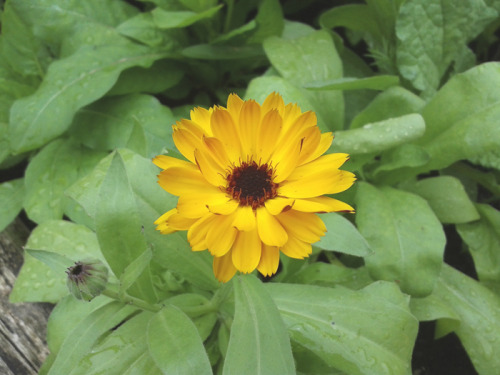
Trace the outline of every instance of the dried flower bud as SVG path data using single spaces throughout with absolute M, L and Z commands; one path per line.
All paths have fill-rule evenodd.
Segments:
M 106 287 L 108 276 L 108 269 L 101 261 L 93 259 L 92 260 L 78 261 L 72 266 L 68 268 L 66 272 L 68 276 L 67 281 L 67 286 L 70 292 L 78 299 L 82 299 L 88 301 L 101 294 L 101 293 Z

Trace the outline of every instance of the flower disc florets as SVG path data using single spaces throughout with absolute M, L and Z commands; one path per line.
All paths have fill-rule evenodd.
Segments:
M 179 197 L 177 206 L 164 214 L 155 223 L 162 234 L 166 234 L 181 230 L 188 230 L 187 237 L 193 251 L 209 250 L 214 257 L 213 265 L 215 276 L 222 281 L 229 281 L 237 271 L 248 273 L 256 269 L 265 276 L 273 275 L 277 270 L 281 253 L 293 258 L 305 258 L 312 253 L 312 243 L 317 242 L 327 229 L 316 213 L 335 212 L 353 212 L 353 208 L 347 204 L 327 196 L 344 191 L 353 184 L 355 177 L 352 173 L 338 169 L 348 158 L 348 154 L 338 153 L 323 155 L 330 147 L 333 137 L 331 133 L 320 133 L 314 112 L 302 112 L 296 104 L 284 104 L 280 94 L 272 93 L 261 105 L 252 100 L 243 101 L 235 94 L 229 96 L 226 108 L 217 106 L 209 109 L 196 108 L 191 111 L 190 118 L 178 121 L 173 127 L 174 143 L 187 161 L 164 155 L 158 156 L 152 161 L 162 169 L 159 178 L 159 185 L 170 193 Z

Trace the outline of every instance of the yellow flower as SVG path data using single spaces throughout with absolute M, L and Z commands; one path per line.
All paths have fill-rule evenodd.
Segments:
M 173 139 L 177 148 L 188 161 L 162 155 L 155 157 L 153 162 L 164 170 L 158 175 L 160 186 L 170 193 L 179 197 L 177 207 L 165 213 L 155 223 L 161 233 L 166 234 L 181 230 L 188 230 L 187 237 L 193 251 L 209 250 L 214 257 L 213 267 L 216 278 L 225 283 L 232 278 L 237 270 L 247 274 L 256 269 L 266 277 L 276 273 L 279 263 L 280 251 L 289 257 L 302 259 L 311 255 L 311 245 L 324 235 L 326 227 L 316 213 L 337 212 L 353 212 L 353 208 L 345 203 L 324 195 L 342 192 L 354 183 L 355 177 L 352 173 L 338 169 L 348 158 L 348 154 L 336 153 L 321 156 L 330 146 L 333 139 L 332 133 L 320 133 L 315 114 L 310 111 L 303 113 L 296 104 L 285 104 L 279 94 L 271 93 L 261 106 L 253 100 L 242 101 L 235 93 L 229 96 L 226 108 L 218 106 L 208 109 L 196 108 L 191 111 L 190 120 L 182 119 L 173 126 Z

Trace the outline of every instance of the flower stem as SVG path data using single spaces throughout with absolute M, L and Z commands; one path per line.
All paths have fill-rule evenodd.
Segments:
M 164 306 L 156 304 L 151 304 L 143 300 L 126 294 L 122 295 L 117 291 L 115 286 L 111 285 L 101 293 L 108 297 L 122 302 L 128 304 L 132 305 L 141 309 L 154 312 L 158 312 Z

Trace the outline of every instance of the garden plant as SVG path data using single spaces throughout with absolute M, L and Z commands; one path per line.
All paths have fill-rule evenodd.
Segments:
M 1 0 L 0 69 L 0 170 L 7 176 L 0 185 L 0 231 L 19 215 L 33 229 L 25 246 L 24 261 L 9 300 L 13 302 L 49 302 L 55 305 L 46 327 L 49 354 L 39 373 L 48 375 L 277 374 L 421 375 L 431 373 L 425 345 L 451 338 L 455 349 L 441 373 L 495 375 L 500 367 L 500 66 L 500 0 L 367 0 L 361 1 L 193 0 Z

